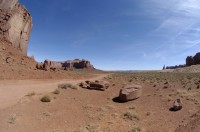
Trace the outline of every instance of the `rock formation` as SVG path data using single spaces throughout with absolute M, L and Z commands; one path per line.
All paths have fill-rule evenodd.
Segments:
M 54 68 L 66 70 L 71 68 L 78 69 L 90 69 L 90 70 L 94 69 L 93 65 L 90 64 L 90 61 L 86 60 L 82 59 L 84 60 L 74 59 L 76 60 L 70 60 L 62 62 L 51 61 L 49 60 L 45 60 L 44 63 L 38 63 L 36 66 L 37 69 L 46 70 Z
M 200 52 L 196 53 L 196 54 L 193 58 L 192 56 L 188 56 L 186 59 L 186 66 L 188 66 L 200 64 Z
M 200 52 L 199 53 L 195 53 L 197 54 L 193 57 L 194 61 L 194 64 L 200 64 Z
M 12 43 L 12 45 L 22 51 L 23 55 L 27 55 L 27 50 L 30 33 L 32 29 L 32 18 L 28 11 L 27 10 L 23 5 L 19 4 L 18 0 L 0 0 L 0 36 L 1 38 L 5 38 Z
M 198 54 L 197 52 L 195 56 L 187 56 L 186 60 L 186 64 L 182 65 L 168 66 L 167 65 L 166 69 L 174 69 L 186 67 L 194 65 L 200 64 L 200 52 L 198 52 Z
M 192 56 L 188 56 L 186 59 L 186 66 L 189 66 L 194 65 L 194 60 Z

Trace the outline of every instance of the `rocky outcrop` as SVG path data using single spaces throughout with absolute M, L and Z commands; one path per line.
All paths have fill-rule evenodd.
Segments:
M 200 64 L 200 52 L 196 53 L 196 54 L 193 58 L 192 56 L 188 56 L 186 59 L 186 66 L 188 66 Z
M 200 52 L 198 52 L 198 54 L 197 52 L 195 56 L 187 56 L 186 60 L 186 64 L 182 65 L 168 66 L 167 65 L 166 69 L 175 69 L 182 68 L 194 65 L 200 64 Z
M 199 53 L 195 53 L 197 54 L 193 57 L 194 61 L 194 64 L 200 64 L 200 52 Z
M 74 60 L 65 61 L 62 66 L 66 69 L 67 68 L 71 68 L 82 69 L 86 68 L 87 69 L 94 69 L 93 65 L 90 64 L 90 61 L 86 60 L 83 59 L 83 60 L 76 59 Z
M 38 63 L 36 66 L 37 69 L 41 69 L 44 70 L 44 69 L 46 70 L 54 68 L 59 69 L 67 70 L 68 69 L 87 69 L 91 70 L 94 69 L 93 65 L 90 64 L 90 61 L 86 60 L 82 59 L 84 60 L 74 59 L 76 60 L 70 60 L 62 62 L 51 61 L 49 60 L 45 60 L 44 63 Z
M 6 38 L 7 40 L 11 42 L 13 46 L 19 49 L 24 54 L 22 55 L 27 55 L 27 50 L 30 33 L 32 29 L 32 17 L 24 6 L 18 3 L 18 0 L 0 0 L 0 37 Z
M 186 59 L 186 66 L 189 66 L 194 65 L 194 60 L 192 56 L 188 56 Z
M 13 7 L 17 4 L 18 0 L 0 0 L 0 8 L 4 10 L 9 10 L 13 9 Z

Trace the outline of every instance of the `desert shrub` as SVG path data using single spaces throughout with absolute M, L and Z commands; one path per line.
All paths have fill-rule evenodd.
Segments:
M 46 95 L 41 98 L 41 102 L 50 102 L 51 100 L 51 98 L 47 95 Z
M 57 89 L 52 93 L 56 94 L 60 94 L 60 91 Z
M 63 84 L 58 84 L 58 88 L 65 89 L 69 88 L 74 89 L 78 89 L 78 86 L 76 85 L 74 85 L 70 83 L 65 83 Z
M 139 127 L 135 127 L 133 128 L 128 132 L 141 132 L 141 129 Z
M 15 123 L 16 118 L 16 114 L 12 113 L 9 117 L 8 123 L 13 124 Z
M 139 118 L 137 114 L 133 111 L 129 111 L 125 113 L 124 116 L 126 119 L 133 120 L 139 120 Z

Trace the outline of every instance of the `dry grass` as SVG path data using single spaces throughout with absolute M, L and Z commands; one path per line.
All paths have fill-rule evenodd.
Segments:
M 8 123 L 13 124 L 15 123 L 16 119 L 16 115 L 17 114 L 13 113 L 9 115 Z
M 127 112 L 123 115 L 125 119 L 134 120 L 139 120 L 139 118 L 138 114 L 134 111 L 129 111 Z
M 84 125 L 86 126 L 81 126 L 81 128 L 77 131 L 80 132 L 98 132 L 102 131 L 103 132 L 104 131 L 99 125 L 91 123 L 92 124 Z
M 141 132 L 141 128 L 139 127 L 135 127 L 133 128 L 128 132 Z
M 76 85 L 74 85 L 70 83 L 65 83 L 61 84 L 58 84 L 58 88 L 64 89 L 71 88 L 72 89 L 76 89 L 76 91 L 79 87 Z

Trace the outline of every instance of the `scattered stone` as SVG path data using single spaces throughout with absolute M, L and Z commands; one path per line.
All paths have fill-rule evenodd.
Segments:
M 182 104 L 180 99 L 176 99 L 173 104 L 173 107 L 169 109 L 171 110 L 169 111 L 178 111 L 182 109 Z
M 7 57 L 6 59 L 6 63 L 10 63 L 9 64 L 13 62 L 13 59 L 11 57 Z
M 140 97 L 142 93 L 142 86 L 138 85 L 128 85 L 126 86 L 120 90 L 119 96 L 119 100 L 124 102 L 134 100 Z

